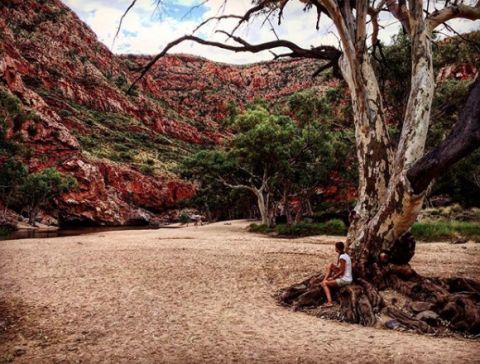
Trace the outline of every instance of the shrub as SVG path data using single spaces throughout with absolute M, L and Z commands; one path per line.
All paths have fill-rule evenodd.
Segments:
M 340 100 L 344 95 L 345 92 L 342 87 L 338 87 L 334 88 L 331 88 L 326 91 L 325 96 L 328 101 L 333 102 Z
M 269 228 L 265 225 L 251 224 L 249 228 L 250 232 L 262 233 L 266 234 L 275 231 L 281 236 L 294 237 L 299 237 L 317 235 L 342 235 L 346 234 L 347 229 L 342 220 L 334 219 L 323 223 L 309 223 L 303 222 L 295 224 L 279 224 L 273 228 Z
M 66 118 L 72 115 L 71 111 L 70 111 L 66 109 L 63 109 L 58 111 L 58 115 L 63 118 Z
M 15 230 L 12 227 L 5 225 L 6 226 L 2 225 L 0 227 L 0 237 L 3 236 L 7 236 L 13 232 Z
M 186 212 L 182 212 L 179 217 L 179 220 L 181 224 L 185 224 L 189 222 L 190 221 L 190 217 L 189 216 Z
M 347 233 L 347 228 L 342 220 L 338 219 L 334 219 L 327 221 L 324 225 L 324 232 L 325 234 L 336 235 L 343 235 Z
M 140 168 L 140 170 L 143 174 L 148 175 L 153 175 L 155 170 L 153 166 L 147 165 L 142 165 Z
M 266 234 L 267 233 L 269 233 L 273 231 L 273 228 L 271 228 L 264 224 L 256 224 L 254 223 L 249 226 L 249 230 L 250 232 Z
M 22 111 L 20 104 L 20 100 L 15 96 L 6 91 L 1 90 L 3 91 L 0 91 L 0 107 L 6 111 L 6 113 L 12 117 L 19 115 Z
M 115 83 L 118 88 L 122 88 L 123 87 L 127 84 L 127 80 L 124 74 L 122 72 L 117 78 L 115 82 Z
M 414 235 L 416 239 L 426 241 L 436 241 L 456 238 L 456 237 L 460 236 L 480 242 L 480 222 L 448 221 L 424 221 L 422 222 L 418 222 L 413 225 L 411 229 L 412 234 Z

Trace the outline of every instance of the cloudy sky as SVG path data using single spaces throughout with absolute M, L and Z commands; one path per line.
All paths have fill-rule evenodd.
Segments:
M 112 43 L 120 18 L 132 0 L 61 0 L 95 31 L 99 39 L 116 53 L 156 54 L 169 42 L 185 34 L 189 34 L 203 19 L 223 13 L 242 15 L 251 5 L 251 0 L 233 0 L 227 1 L 226 9 L 222 9 L 223 0 L 163 0 L 161 6 L 156 7 L 156 0 L 137 0 L 137 4 L 125 17 L 121 31 L 112 49 Z M 280 38 L 292 41 L 306 48 L 322 45 L 338 45 L 338 41 L 333 32 L 333 27 L 326 17 L 322 18 L 319 31 L 315 30 L 316 16 L 315 11 L 305 13 L 300 2 L 296 1 L 286 6 L 282 26 L 266 22 L 259 18 L 242 28 L 237 34 L 252 43 L 258 43 L 276 39 L 271 29 L 273 27 Z M 256 54 L 244 53 L 234 53 L 211 47 L 202 46 L 192 42 L 184 42 L 170 52 L 196 54 L 215 61 L 241 64 L 272 59 L 272 55 L 268 51 Z M 208 40 L 225 41 L 225 36 L 214 32 L 219 29 L 231 30 L 236 23 L 235 19 L 220 23 L 212 22 L 196 34 Z M 398 32 L 398 24 L 390 18 L 384 18 L 381 23 L 385 27 L 380 34 L 381 40 L 388 43 L 393 35 Z M 456 21 L 452 24 L 459 31 L 466 31 L 480 28 L 480 22 Z

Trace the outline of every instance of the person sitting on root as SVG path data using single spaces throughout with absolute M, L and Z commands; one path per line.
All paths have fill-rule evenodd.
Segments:
M 352 264 L 351 259 L 349 255 L 345 253 L 345 246 L 343 242 L 336 242 L 335 245 L 335 249 L 338 254 L 337 264 L 329 264 L 326 270 L 325 277 L 321 284 L 324 290 L 328 302 L 321 307 L 332 307 L 333 305 L 330 289 L 330 287 L 342 287 L 351 284 L 353 280 L 352 273 Z

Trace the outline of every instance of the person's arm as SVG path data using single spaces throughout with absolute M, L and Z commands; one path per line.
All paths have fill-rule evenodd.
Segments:
M 339 269 L 328 279 L 333 280 L 334 280 L 343 275 L 345 271 L 346 263 L 344 259 L 340 259 L 339 262 Z

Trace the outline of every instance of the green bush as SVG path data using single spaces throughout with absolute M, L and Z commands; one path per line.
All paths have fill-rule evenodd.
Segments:
M 115 83 L 118 88 L 122 88 L 127 85 L 127 80 L 124 74 L 122 72 L 117 78 L 115 81 Z
M 190 221 L 190 217 L 189 216 L 186 212 L 182 212 L 179 217 L 179 220 L 181 224 L 185 224 L 189 222 Z
M 72 116 L 72 115 L 71 111 L 70 111 L 66 109 L 63 109 L 58 112 L 58 115 L 63 118 L 68 118 L 66 117 Z
M 11 227 L 7 226 L 0 226 L 0 237 L 5 236 L 7 236 L 13 232 L 13 229 Z
M 153 166 L 147 165 L 142 165 L 140 168 L 140 170 L 143 174 L 152 176 L 153 175 L 154 175 L 155 168 Z
M 324 223 L 324 232 L 325 234 L 334 235 L 343 235 L 347 233 L 347 228 L 342 220 L 338 219 L 333 219 Z
M 347 229 L 342 220 L 334 219 L 323 223 L 309 223 L 303 222 L 295 224 L 280 224 L 272 228 L 270 228 L 265 225 L 252 224 L 248 227 L 250 232 L 263 233 L 277 232 L 280 236 L 299 237 L 317 235 L 346 235 Z
M 4 109 L 8 115 L 14 117 L 23 112 L 22 111 L 20 104 L 20 100 L 15 96 L 6 91 L 0 91 L 0 108 Z
M 475 241 L 480 242 L 480 222 L 448 221 L 424 221 L 422 222 L 418 222 L 413 225 L 411 229 L 412 234 L 414 235 L 416 239 L 426 241 L 435 241 L 451 239 L 459 236 L 474 240 Z
M 271 228 L 264 224 L 256 224 L 254 223 L 249 226 L 249 230 L 250 232 L 266 234 L 272 232 L 273 230 L 273 228 Z

